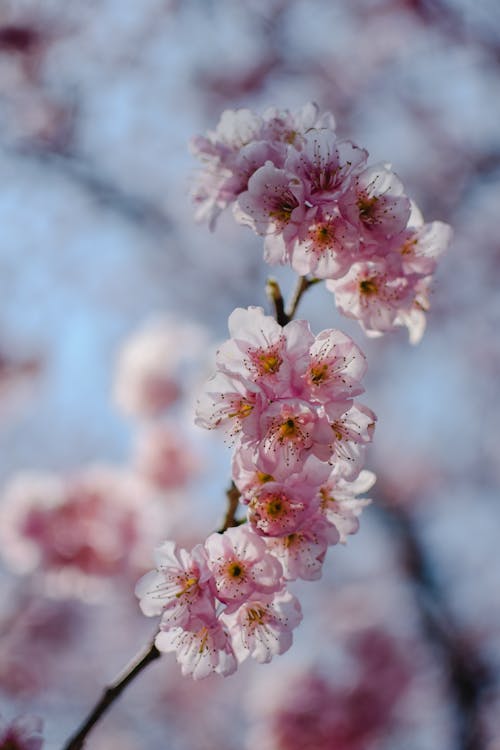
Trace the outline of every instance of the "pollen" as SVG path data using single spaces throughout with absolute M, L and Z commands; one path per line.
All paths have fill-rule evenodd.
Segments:
M 313 243 L 318 249 L 323 250 L 330 246 L 333 242 L 335 238 L 334 230 L 331 224 L 324 223 L 316 226 L 311 230 L 310 235 Z
M 241 578 L 244 573 L 244 568 L 238 561 L 234 561 L 228 565 L 227 571 L 228 575 L 232 578 Z
M 263 624 L 266 612 L 263 608 L 258 607 L 248 609 L 247 615 L 249 623 L 258 624 Z
M 282 363 L 282 358 L 275 352 L 264 352 L 258 356 L 258 364 L 261 374 L 274 374 L 278 372 Z
M 197 584 L 199 580 L 195 577 L 189 577 L 184 581 L 184 585 L 182 589 L 176 594 L 176 598 L 180 598 L 183 595 L 189 593 Z
M 242 401 L 237 405 L 237 409 L 229 414 L 229 418 L 240 418 L 242 419 L 246 417 L 251 413 L 253 409 L 253 405 L 248 402 Z
M 409 255 L 413 253 L 416 246 L 417 246 L 418 242 L 417 238 L 412 238 L 414 239 L 409 239 L 400 247 L 400 251 L 401 255 Z
M 376 216 L 376 212 L 378 200 L 378 196 L 369 197 L 365 195 L 359 198 L 357 202 L 360 220 L 366 225 L 372 225 L 377 223 Z
M 363 279 L 359 284 L 359 289 L 360 293 L 366 296 L 372 296 L 378 294 L 378 286 L 374 278 L 370 279 Z
M 272 475 L 262 472 L 258 471 L 256 475 L 257 481 L 262 484 L 264 484 L 268 482 L 274 481 L 274 479 Z
M 296 423 L 293 418 L 289 418 L 283 423 L 281 425 L 279 431 L 281 439 L 295 437 L 298 433 L 298 428 Z
M 323 382 L 328 378 L 328 365 L 324 363 L 322 364 L 317 364 L 310 367 L 309 374 L 310 382 L 315 385 L 319 385 Z
M 283 503 L 283 499 L 281 495 L 272 495 L 268 497 L 267 508 L 267 513 L 270 517 L 275 518 L 279 516 L 283 513 L 284 507 Z

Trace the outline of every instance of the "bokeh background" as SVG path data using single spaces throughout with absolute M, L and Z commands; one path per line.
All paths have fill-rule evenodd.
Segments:
M 152 565 L 152 547 L 166 537 L 189 543 L 207 536 L 224 515 L 230 456 L 219 435 L 205 435 L 193 425 L 193 403 L 234 306 L 267 305 L 261 240 L 224 215 L 213 232 L 195 223 L 188 193 L 198 166 L 188 152 L 188 139 L 215 126 L 224 108 L 298 108 L 311 99 L 335 114 L 339 133 L 369 150 L 372 162 L 390 161 L 427 219 L 452 223 L 455 239 L 436 276 L 426 335 L 420 345 L 411 348 L 403 331 L 373 341 L 335 311 L 332 298 L 319 284 L 304 297 L 300 312 L 316 331 L 336 326 L 353 336 L 369 357 L 369 375 L 363 400 L 380 418 L 367 464 L 379 477 L 359 532 L 345 547 L 330 550 L 322 581 L 294 587 L 306 613 L 293 650 L 264 667 L 245 664 L 236 676 L 195 683 L 181 677 L 174 657 L 163 657 L 135 682 L 91 736 L 88 749 L 261 750 L 500 750 L 500 513 L 498 488 L 500 475 L 500 293 L 500 6 L 496 0 L 221 0 L 0 0 L 0 460 L 3 570 L 0 580 L 0 712 L 6 719 L 27 711 L 44 717 L 47 750 L 60 748 L 108 682 L 154 632 L 154 623 L 140 615 L 133 593 L 135 579 Z M 16 512 L 27 502 L 49 503 L 66 492 L 77 509 L 43 532 L 61 549 L 74 534 L 89 536 L 75 570 L 44 569 L 16 537 Z M 133 382 L 142 366 L 164 370 L 168 388 L 153 395 L 164 409 L 138 404 Z M 291 272 L 280 268 L 276 274 L 287 293 L 294 283 Z

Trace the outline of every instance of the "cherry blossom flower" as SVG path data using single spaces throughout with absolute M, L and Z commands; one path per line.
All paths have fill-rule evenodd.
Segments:
M 297 369 L 300 373 L 301 383 L 303 390 L 302 395 L 309 400 L 324 403 L 332 401 L 341 402 L 347 402 L 364 391 L 361 381 L 366 372 L 366 358 L 350 337 L 337 330 L 324 330 L 316 336 L 309 349 L 309 360 L 305 369 L 303 369 L 304 360 L 298 363 Z
M 184 486 L 196 473 L 199 469 L 199 461 L 186 444 L 186 440 L 173 425 L 151 425 L 139 432 L 137 436 L 134 463 L 139 474 L 154 486 L 164 490 L 174 489 Z
M 309 455 L 314 455 L 323 460 L 328 460 L 332 452 L 330 447 L 332 434 L 329 422 L 325 415 L 321 413 L 307 402 L 296 398 L 272 402 L 261 415 L 258 435 L 249 433 L 244 428 L 244 440 L 254 441 L 255 453 L 259 468 L 270 473 L 287 470 L 292 474 L 297 471 Z
M 241 493 L 243 502 L 249 502 L 255 491 L 259 490 L 266 482 L 285 482 L 291 485 L 295 484 L 308 489 L 309 492 L 313 491 L 329 478 L 332 469 L 328 464 L 312 455 L 307 456 L 298 473 L 291 473 L 287 467 L 277 466 L 272 474 L 259 470 L 255 464 L 254 450 L 247 445 L 240 445 L 235 451 L 233 458 L 232 478 Z
M 207 565 L 206 553 L 201 545 L 197 545 L 190 553 L 183 549 L 178 549 L 174 542 L 168 540 L 155 550 L 156 570 L 148 573 L 140 579 L 136 586 L 135 593 L 139 597 L 141 609 L 146 616 L 162 615 L 162 627 L 176 626 L 187 628 L 193 619 L 209 621 L 213 619 L 215 612 L 213 597 L 208 585 L 211 575 Z
M 266 316 L 261 307 L 249 307 L 248 309 L 238 308 L 231 313 L 228 323 L 230 339 L 219 348 L 216 358 L 217 367 L 229 375 L 236 375 L 256 383 L 270 398 L 277 397 L 281 398 L 294 394 L 292 378 L 292 372 L 298 365 L 301 359 L 307 359 L 308 347 L 315 340 L 306 321 L 292 321 L 282 328 L 271 316 Z
M 417 292 L 417 285 L 421 277 L 417 274 L 405 274 L 398 259 L 392 254 L 390 258 L 367 261 L 353 264 L 347 274 L 341 280 L 327 280 L 326 285 L 329 290 L 334 292 L 337 306 L 342 314 L 357 320 L 369 336 L 375 337 L 393 329 L 400 314 L 410 312 L 414 304 Z
M 269 551 L 278 558 L 283 569 L 283 579 L 288 580 L 294 580 L 298 578 L 305 580 L 316 580 L 321 577 L 323 564 L 328 547 L 335 544 L 339 541 L 339 534 L 336 528 L 327 520 L 321 512 L 317 512 L 307 518 L 306 522 L 295 531 L 285 536 L 267 538 L 266 543 Z
M 342 196 L 340 203 L 342 215 L 351 223 L 358 228 L 363 239 L 368 242 L 372 240 L 382 241 L 397 234 L 405 229 L 411 213 L 411 206 L 409 198 L 405 195 L 403 185 L 397 176 L 390 170 L 389 165 L 375 165 L 367 168 L 353 179 L 352 188 Z
M 401 233 L 393 238 L 391 242 L 391 250 L 400 253 L 403 271 L 407 274 L 417 273 L 426 276 L 431 275 L 435 270 L 438 258 L 447 248 L 451 240 L 451 227 L 443 222 L 437 221 L 416 227 L 410 226 Z
M 315 278 L 341 278 L 356 260 L 358 256 L 360 242 L 359 233 L 355 227 L 343 218 L 336 204 L 316 207 L 308 211 L 307 220 L 301 227 L 299 232 L 286 250 L 286 257 L 289 257 L 292 268 L 300 275 L 312 274 Z
M 337 140 L 335 133 L 331 130 L 326 128 L 321 130 L 311 129 L 305 134 L 305 142 L 300 151 L 290 150 L 285 163 L 285 169 L 299 177 L 306 186 L 307 197 L 314 205 L 339 198 L 340 194 L 346 190 L 349 184 L 349 177 L 362 169 L 366 162 L 369 153 L 347 140 Z
M 347 481 L 334 469 L 328 482 L 320 488 L 321 504 L 321 510 L 325 517 L 338 531 L 340 543 L 345 544 L 348 535 L 356 533 L 359 527 L 359 516 L 364 508 L 372 501 L 367 498 L 357 498 L 357 495 L 367 492 L 375 482 L 376 478 L 374 473 L 366 470 L 361 471 L 358 477 L 352 481 Z
M 226 676 L 233 674 L 237 667 L 237 663 L 231 643 L 226 629 L 216 618 L 210 623 L 200 620 L 194 620 L 190 625 L 190 629 L 175 627 L 160 631 L 156 637 L 155 644 L 159 651 L 166 653 L 175 652 L 177 661 L 181 666 L 183 676 L 191 675 L 194 680 L 202 679 L 214 673 Z
M 147 521 L 144 515 L 141 491 L 132 474 L 107 467 L 92 467 L 85 472 L 66 478 L 48 474 L 21 475 L 13 479 L 6 489 L 2 509 L 2 551 L 6 559 L 17 571 L 26 573 L 39 568 L 42 572 L 67 571 L 85 577 L 108 577 L 133 569 L 142 561 L 142 544 L 147 535 Z
M 29 715 L 22 715 L 8 723 L 0 718 L 0 750 L 40 750 L 43 745 L 43 738 L 42 734 L 43 724 L 42 720 L 38 717 Z
M 256 533 L 266 536 L 282 536 L 290 534 L 302 526 L 307 516 L 312 515 L 319 503 L 319 497 L 315 491 L 297 479 L 297 474 L 294 482 L 281 483 L 272 481 L 264 482 L 261 487 L 254 492 L 248 504 L 248 520 Z
M 301 226 L 305 220 L 307 208 L 305 204 L 304 185 L 300 179 L 292 173 L 276 167 L 269 161 L 252 175 L 248 183 L 248 190 L 241 194 L 233 208 L 233 215 L 238 223 L 249 226 L 258 234 L 266 237 L 264 260 L 272 264 L 285 263 L 288 259 L 286 248 L 299 234 Z
M 267 553 L 265 542 L 247 526 L 228 528 L 223 534 L 211 534 L 205 542 L 208 567 L 213 577 L 211 581 L 215 595 L 222 602 L 228 603 L 243 602 L 254 593 L 273 593 L 281 587 L 281 568 L 276 559 Z
M 325 407 L 330 419 L 330 428 L 333 435 L 333 441 L 330 446 L 332 457 L 330 462 L 338 467 L 337 469 L 346 479 L 352 479 L 358 475 L 362 467 L 364 459 L 364 447 L 372 441 L 376 418 L 375 414 L 365 406 L 358 403 L 353 403 L 349 410 L 344 412 L 337 404 L 332 402 Z
M 290 648 L 293 639 L 292 630 L 302 621 L 302 614 L 299 602 L 292 594 L 285 590 L 269 596 L 254 596 L 236 609 L 229 608 L 221 615 L 221 619 L 226 625 L 230 633 L 234 651 L 239 662 L 243 661 L 249 656 L 253 658 L 260 663 L 269 663 L 274 655 L 282 654 Z
M 246 191 L 250 177 L 268 161 L 279 168 L 283 166 L 290 146 L 301 149 L 305 133 L 312 128 L 323 128 L 334 129 L 334 119 L 330 113 L 320 114 L 317 106 L 310 102 L 294 113 L 287 110 L 269 109 L 260 116 L 246 109 L 224 111 L 214 131 L 209 131 L 207 135 L 193 138 L 190 145 L 192 154 L 199 159 L 204 167 L 195 182 L 192 192 L 192 197 L 196 207 L 195 217 L 197 221 L 208 221 L 212 230 L 222 210 L 235 201 L 242 192 Z
M 140 418 L 158 416 L 181 396 L 180 368 L 189 359 L 190 353 L 198 350 L 205 338 L 202 329 L 194 325 L 178 323 L 163 317 L 157 317 L 149 321 L 138 331 L 131 336 L 119 353 L 114 388 L 114 398 L 116 403 L 125 414 Z M 182 347 L 178 344 L 183 341 Z
M 245 423 L 250 423 L 248 429 L 251 433 L 257 430 L 261 412 L 267 404 L 267 398 L 258 385 L 241 377 L 233 375 L 231 376 L 219 371 L 208 381 L 204 390 L 198 399 L 195 422 L 198 426 L 208 429 L 225 428 L 229 442 L 233 443 L 239 436 Z

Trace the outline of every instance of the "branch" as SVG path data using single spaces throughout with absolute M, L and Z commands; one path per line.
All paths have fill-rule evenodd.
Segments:
M 485 693 L 492 683 L 491 671 L 464 636 L 460 632 L 446 604 L 440 587 L 433 574 L 423 547 L 419 539 L 410 516 L 402 507 L 383 503 L 378 506 L 397 532 L 402 544 L 404 568 L 412 584 L 416 602 L 424 629 L 430 639 L 439 649 L 445 662 L 450 691 L 454 697 L 459 736 L 457 746 L 457 750 L 481 750 L 486 746 L 481 720 L 481 705 Z
M 239 506 L 239 501 L 241 494 L 233 481 L 226 494 L 228 501 L 228 506 L 222 527 L 217 532 L 223 534 L 228 528 L 240 525 L 240 521 L 237 520 L 235 516 L 237 510 Z
M 287 316 L 288 321 L 292 320 L 294 317 L 300 301 L 304 293 L 312 286 L 319 282 L 321 279 L 312 278 L 310 279 L 305 276 L 299 278 L 297 285 L 289 304 Z
M 157 649 L 153 640 L 147 647 L 140 652 L 115 680 L 114 682 L 105 689 L 100 699 L 73 736 L 68 741 L 64 746 L 62 750 L 81 750 L 84 746 L 87 736 L 91 730 L 126 687 L 141 671 L 153 661 L 160 657 L 161 653 Z
M 296 288 L 289 303 L 288 310 L 285 310 L 285 305 L 281 290 L 277 281 L 271 278 L 267 280 L 266 291 L 268 296 L 274 307 L 274 312 L 275 318 L 279 325 L 284 326 L 291 321 L 294 317 L 301 299 L 306 290 L 320 281 L 319 279 L 303 276 L 298 279 Z

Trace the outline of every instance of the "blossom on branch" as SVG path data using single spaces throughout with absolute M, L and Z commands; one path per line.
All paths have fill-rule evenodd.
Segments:
M 419 210 L 406 194 L 401 180 L 387 163 L 368 165 L 368 152 L 348 140 L 338 139 L 330 113 L 320 117 L 316 105 L 304 106 L 301 117 L 285 112 L 270 118 L 269 113 L 259 116 L 247 110 L 225 111 L 215 132 L 194 141 L 194 153 L 204 165 L 193 194 L 198 207 L 197 219 L 208 218 L 212 225 L 222 209 L 232 204 L 234 219 L 264 238 L 264 260 L 271 264 L 289 264 L 297 273 L 327 280 L 327 288 L 334 293 L 337 306 L 342 313 L 357 320 L 369 335 L 380 335 L 399 326 L 408 327 L 411 343 L 418 343 L 424 331 L 429 287 L 438 257 L 451 241 L 451 229 L 442 222 L 424 223 Z

